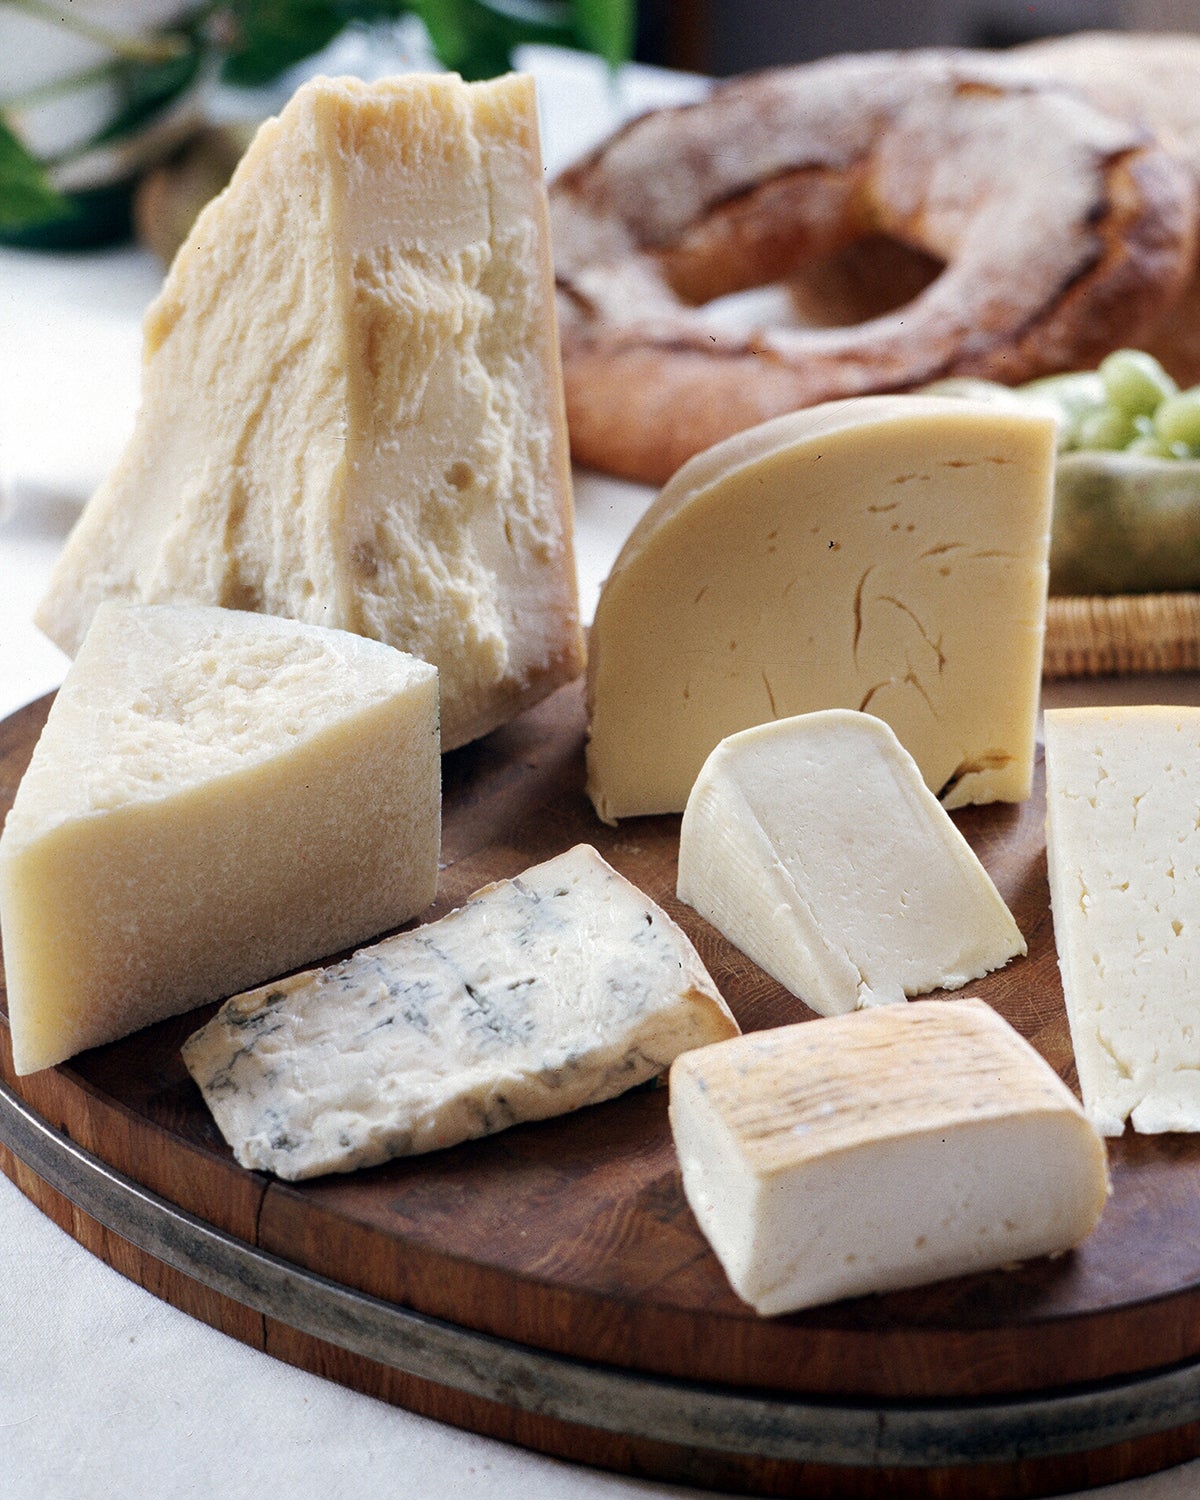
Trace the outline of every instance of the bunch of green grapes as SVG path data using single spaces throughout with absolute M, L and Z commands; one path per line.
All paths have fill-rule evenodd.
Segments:
M 1120 451 L 1163 459 L 1188 459 L 1200 456 L 1200 385 L 1183 391 L 1153 356 L 1143 351 L 1124 349 L 1110 354 L 1095 372 L 1048 377 L 1021 388 L 1023 393 L 1044 398 L 1055 407 L 1059 422 L 1059 451 Z

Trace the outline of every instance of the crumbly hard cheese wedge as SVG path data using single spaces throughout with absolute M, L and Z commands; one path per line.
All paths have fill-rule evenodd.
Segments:
M 1010 1026 L 980 1000 L 885 1007 L 758 1033 L 686 1054 L 670 1070 L 670 1115 L 688 1201 L 738 1295 L 767 1316 L 857 1295 L 915 1285 L 1065 1250 L 1082 1242 L 1100 1217 L 1108 1190 L 1105 1145 L 1059 1077 Z
M 784 416 L 730 439 L 687 463 L 637 523 L 602 591 L 589 641 L 588 790 L 602 819 L 682 810 L 707 754 L 727 735 L 768 720 L 835 706 L 868 711 L 890 723 L 946 807 L 1029 796 L 1045 612 L 1055 427 L 1050 417 L 948 398 L 906 396 L 852 399 Z
M 184 1046 L 184 1059 L 239 1163 L 293 1180 L 374 1165 L 396 1156 L 425 1152 L 613 1097 L 663 1071 L 681 1051 L 735 1035 L 738 1028 L 686 936 L 664 913 L 585 844 L 511 879 L 486 887 L 441 921 L 366 949 L 341 964 L 288 978 L 232 1000 Z
M 259 131 L 226 192 L 203 212 L 146 318 L 142 406 L 127 451 L 87 507 L 53 576 L 37 622 L 63 649 L 74 653 L 99 600 L 188 601 L 261 611 L 366 634 L 433 662 L 441 671 L 443 748 L 474 739 L 579 673 L 582 661 L 573 554 L 570 482 L 545 204 L 531 79 L 515 76 L 470 86 L 453 76 L 411 75 L 368 85 L 351 79 L 316 79 Z
M 15 1068 L 25 1074 L 396 926 L 429 906 L 435 893 L 441 827 L 436 669 L 375 641 L 271 617 L 199 607 L 146 607 L 102 605 L 56 699 L 0 838 L 0 924 Z
M 1028 951 L 1016 923 L 973 851 L 922 780 L 916 764 L 883 721 L 851 710 L 826 710 L 758 726 L 723 740 L 702 767 L 682 817 L 677 893 L 762 968 L 823 1016 L 904 999 L 906 995 L 960 987 Z
M 1138 1132 L 1200 1131 L 1200 1028 L 1197 1024 L 1197 989 L 1200 967 L 1200 708 L 1171 706 L 1047 710 L 1045 717 L 1047 796 L 1047 851 L 1055 937 L 1083 1101 L 1087 1112 L 1104 1134 L 1121 1135 L 1128 1119 Z

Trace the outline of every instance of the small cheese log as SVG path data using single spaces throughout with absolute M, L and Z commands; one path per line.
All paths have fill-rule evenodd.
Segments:
M 635 526 L 602 590 L 588 644 L 588 790 L 601 819 L 681 811 L 705 759 L 721 738 L 764 721 L 832 707 L 866 710 L 890 723 L 945 806 L 1027 798 L 1031 786 L 1046 600 L 1055 431 L 1052 417 L 953 398 L 894 396 L 841 401 L 772 420 L 701 453 L 678 472 Z
M 0 922 L 15 1068 L 25 1074 L 399 925 L 429 905 L 435 894 L 440 836 L 440 775 L 435 668 L 363 637 L 265 616 L 200 607 L 107 605 L 102 606 L 60 690 L 0 838 Z
M 84 512 L 51 579 L 37 622 L 65 651 L 74 652 L 100 599 L 221 604 L 363 633 L 433 662 L 441 673 L 443 748 L 478 737 L 580 673 L 583 663 L 573 552 L 571 489 L 547 218 L 532 79 L 516 75 L 470 86 L 450 74 L 402 76 L 368 84 L 352 79 L 317 79 L 301 88 L 278 118 L 264 123 L 226 190 L 199 217 L 146 318 L 141 409 L 129 445 Z
M 850 1296 L 912 1286 L 1065 1250 L 1080 1243 L 1097 1223 L 1108 1192 L 1105 1145 L 1064 1083 L 1027 1043 L 981 1000 L 931 1001 L 864 1011 L 753 1034 L 686 1054 L 670 1070 L 670 1116 L 687 1199 L 736 1292 L 764 1316 L 789 1312 Z
M 823 1016 L 903 999 L 908 995 L 962 987 L 1028 950 L 1013 918 L 975 854 L 921 778 L 919 770 L 890 727 L 875 717 L 849 710 L 827 710 L 765 724 L 727 738 L 710 754 L 693 788 L 682 820 L 677 893 L 762 968 Z
M 581 845 L 516 877 L 481 889 L 461 908 L 432 924 L 364 949 L 343 963 L 291 977 L 230 1000 L 184 1047 L 184 1060 L 240 1164 L 294 1180 L 373 1165 L 397 1156 L 425 1152 L 608 1099 L 662 1072 L 681 1051 L 735 1035 L 739 1029 L 686 936 L 655 904 L 610 867 L 590 846 Z
M 1047 710 L 1045 717 L 1047 796 L 1047 853 L 1055 938 L 1084 1107 L 1104 1134 L 1121 1135 L 1128 1119 L 1140 1132 L 1200 1131 L 1200 1026 L 1197 1022 L 1197 986 L 1200 981 L 1200 708 L 1145 706 Z

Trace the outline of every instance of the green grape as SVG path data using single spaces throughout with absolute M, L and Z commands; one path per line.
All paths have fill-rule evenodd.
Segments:
M 1081 415 L 1104 405 L 1104 390 L 1098 374 L 1093 371 L 1039 378 L 1018 388 L 1019 397 L 1033 410 L 1049 412 L 1057 422 L 1057 452 L 1069 451 L 1077 445 L 1077 427 Z
M 1138 434 L 1132 417 L 1125 412 L 1108 407 L 1099 407 L 1082 414 L 1075 425 L 1074 438 L 1076 448 L 1088 450 L 1123 450 Z
M 1180 456 L 1177 450 L 1179 445 L 1170 445 L 1152 433 L 1143 433 L 1134 438 L 1126 447 L 1124 451 L 1142 456 L 1163 459 L 1174 459 Z
M 1155 414 L 1154 424 L 1156 435 L 1167 444 L 1181 443 L 1190 448 L 1200 446 L 1200 387 L 1194 387 L 1189 390 L 1171 396 L 1164 400 Z
M 1131 416 L 1152 415 L 1162 401 L 1176 393 L 1177 385 L 1153 356 L 1138 350 L 1117 350 L 1100 363 L 1099 370 L 1107 400 L 1111 406 Z
M 1097 371 L 1085 371 L 1040 377 L 1017 388 L 1024 395 L 1043 397 L 1070 410 L 1077 411 L 1089 406 L 1103 404 L 1105 397 L 1104 385 Z

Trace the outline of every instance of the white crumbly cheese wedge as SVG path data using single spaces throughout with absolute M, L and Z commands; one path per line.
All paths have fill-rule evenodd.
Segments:
M 406 75 L 372 84 L 321 78 L 301 88 L 280 116 L 263 125 L 228 187 L 201 215 L 146 317 L 142 401 L 134 433 L 118 464 L 85 509 L 52 578 L 37 622 L 73 654 L 100 599 L 207 603 L 280 615 L 372 636 L 434 663 L 441 672 L 443 748 L 452 748 L 488 731 L 583 670 L 572 537 L 572 501 L 544 188 L 532 80 L 521 75 L 469 86 L 453 75 Z
M 675 1062 L 670 1073 L 670 1115 L 686 1197 L 736 1292 L 762 1315 L 776 1315 L 852 1296 L 921 1284 L 1066 1250 L 1083 1241 L 1099 1219 L 1108 1191 L 1105 1145 L 1057 1074 L 1004 1020 L 980 1000 L 873 1009 L 758 1033 L 689 1053 Z
M 758 726 L 724 739 L 704 763 L 681 820 L 677 894 L 757 964 L 823 1016 L 904 999 L 907 995 L 960 987 L 1028 951 L 1014 919 L 977 857 L 921 778 L 918 768 L 888 725 L 873 716 L 850 710 L 824 710 Z
M 849 399 L 774 419 L 698 455 L 678 472 L 635 526 L 602 591 L 589 640 L 588 790 L 602 820 L 682 810 L 705 758 L 721 738 L 767 720 L 836 706 L 871 712 L 890 724 L 946 807 L 1026 798 L 1031 786 L 1046 600 L 1055 431 L 1051 418 L 952 398 L 898 396 Z
M 27 1073 L 383 932 L 424 910 L 435 896 L 440 835 L 440 776 L 435 668 L 373 640 L 275 618 L 207 607 L 106 605 L 101 607 L 55 701 L 0 838 L 0 924 L 15 1069 Z
M 1200 1025 L 1197 1020 L 1197 988 L 1200 983 L 1200 708 L 1145 706 L 1047 710 L 1044 725 L 1047 787 L 1047 854 L 1055 938 L 1084 1107 L 1104 1134 L 1121 1135 L 1127 1120 L 1145 1133 L 1200 1130 Z
M 581 845 L 514 878 L 485 887 L 460 908 L 436 922 L 361 951 L 348 960 L 235 997 L 184 1046 L 184 1060 L 240 1164 L 293 1180 L 367 1167 L 401 1155 L 426 1152 L 608 1099 L 662 1072 L 681 1051 L 737 1034 L 737 1026 L 687 937 L 653 902 L 610 867 L 590 846 Z

